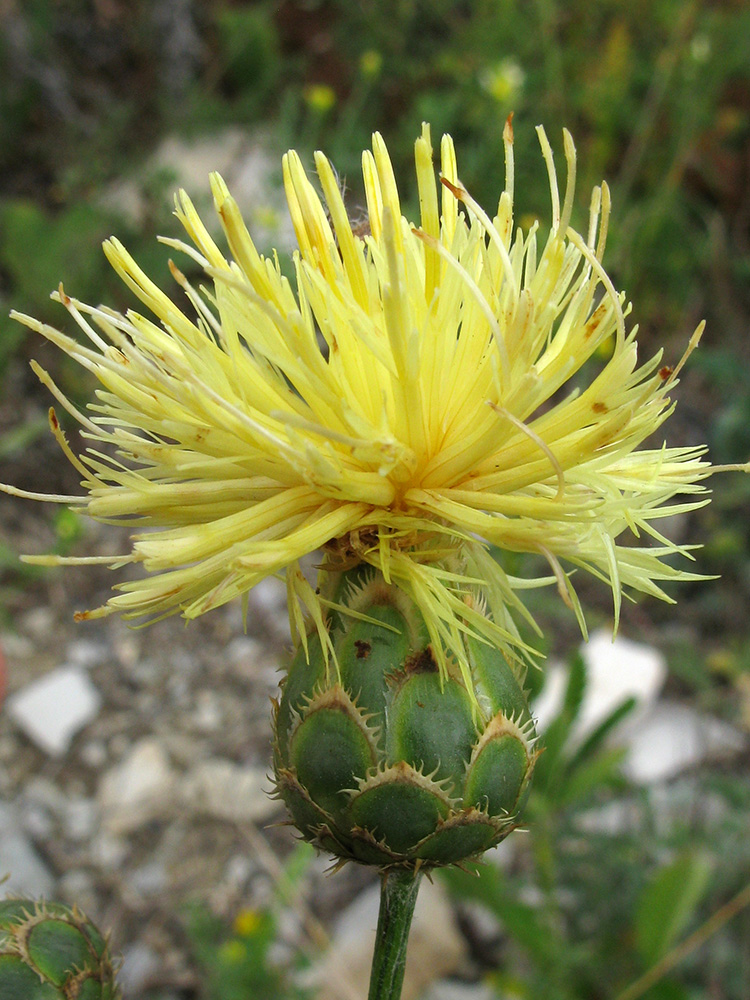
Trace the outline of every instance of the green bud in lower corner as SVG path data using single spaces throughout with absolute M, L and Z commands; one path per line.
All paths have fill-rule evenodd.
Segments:
M 500 842 L 516 826 L 535 760 L 535 731 L 520 679 L 499 651 L 477 638 L 466 637 L 465 647 L 473 688 L 469 690 L 463 673 L 448 660 L 447 677 L 439 671 L 421 614 L 403 591 L 360 567 L 342 576 L 337 589 L 340 601 L 359 615 L 333 614 L 329 634 L 335 657 L 325 657 L 317 631 L 308 636 L 308 650 L 299 647 L 289 669 L 276 710 L 274 761 L 277 788 L 303 837 L 340 858 L 383 867 L 420 868 L 452 864 L 477 855 Z
M 107 942 L 92 923 L 76 909 L 55 903 L 36 902 L 22 899 L 0 900 L 0 999 L 5 1000 L 119 1000 L 120 994 L 116 986 Z

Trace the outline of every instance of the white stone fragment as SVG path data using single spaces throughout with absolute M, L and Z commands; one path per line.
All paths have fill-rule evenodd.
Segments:
M 481 983 L 464 983 L 448 980 L 442 980 L 432 985 L 420 1000 L 504 1000 L 506 994 L 498 994 L 497 990 Z
M 624 764 L 624 772 L 631 781 L 641 784 L 649 784 L 669 780 L 688 768 L 694 767 L 706 760 L 726 757 L 741 752 L 748 741 L 738 730 L 723 721 L 698 713 L 686 705 L 662 700 L 635 724 L 629 723 L 622 734 L 629 751 Z
M 637 705 L 630 717 L 632 719 L 655 701 L 665 681 L 667 671 L 665 659 L 659 651 L 645 644 L 636 642 L 619 635 L 613 639 L 611 630 L 604 628 L 593 632 L 589 641 L 580 648 L 586 668 L 587 683 L 580 712 L 574 724 L 571 738 L 573 743 L 580 742 L 611 714 L 614 709 L 629 697 L 635 698 Z M 560 712 L 568 677 L 568 666 L 550 665 L 541 695 L 533 704 L 533 713 L 542 732 Z
M 669 780 L 681 772 L 706 760 L 739 752 L 746 744 L 745 738 L 729 724 L 700 714 L 681 704 L 657 700 L 666 678 L 666 663 L 661 653 L 647 645 L 619 636 L 613 642 L 610 630 L 600 628 L 580 650 L 586 666 L 587 683 L 580 711 L 572 730 L 571 745 L 579 744 L 627 698 L 634 697 L 637 705 L 611 736 L 611 740 L 628 749 L 623 769 L 626 776 L 635 783 L 646 784 Z M 542 733 L 560 711 L 568 678 L 568 667 L 557 664 L 549 668 L 541 696 L 533 703 L 532 710 Z
M 206 814 L 218 819 L 239 823 L 255 823 L 265 821 L 278 810 L 278 805 L 269 795 L 271 785 L 265 771 L 251 766 L 237 764 L 225 759 L 216 758 L 198 762 L 181 781 L 179 795 L 184 807 L 198 814 Z
M 21 689 L 8 699 L 7 708 L 9 715 L 24 733 L 38 746 L 51 756 L 62 757 L 67 751 L 76 733 L 96 717 L 101 707 L 101 696 L 84 669 L 76 666 L 61 666 Z
M 148 210 L 149 200 L 153 200 L 153 181 L 162 178 L 164 203 L 169 204 L 173 191 L 184 187 L 201 213 L 211 233 L 221 228 L 212 206 L 208 179 L 211 172 L 216 171 L 222 175 L 248 224 L 254 239 L 261 249 L 272 245 L 281 251 L 294 249 L 296 240 L 280 181 L 279 157 L 265 133 L 230 126 L 207 135 L 187 139 L 176 135 L 166 135 L 139 173 L 130 179 L 119 180 L 108 187 L 100 197 L 100 204 L 138 226 L 142 225 Z
M 134 745 L 123 760 L 104 775 L 100 783 L 97 797 L 101 811 L 103 828 L 108 832 L 115 835 L 130 832 L 151 821 L 167 815 L 173 805 L 175 792 L 175 777 L 164 749 L 155 738 L 143 738 Z
M 371 962 L 378 916 L 380 888 L 377 884 L 364 892 L 342 913 L 335 930 L 332 945 L 320 963 L 312 971 L 311 980 L 317 987 L 316 1000 L 351 1000 L 367 995 Z M 423 879 L 416 904 L 409 942 L 402 996 L 402 1000 L 416 1000 L 433 981 L 449 975 L 459 966 L 466 954 L 466 942 L 457 927 L 452 909 L 441 886 Z
M 150 979 L 158 974 L 162 967 L 162 963 L 157 953 L 143 943 L 136 943 L 125 946 L 122 952 L 122 962 L 118 972 L 118 982 L 127 996 L 135 996 L 143 991 Z
M 19 819 L 13 806 L 0 802 L 0 880 L 3 897 L 9 893 L 36 898 L 53 894 L 55 882 L 54 877 L 40 858 L 29 839 L 21 829 Z
M 85 668 L 91 668 L 105 662 L 108 657 L 108 650 L 105 643 L 89 639 L 78 639 L 68 647 L 66 657 L 72 664 Z
M 253 607 L 270 615 L 286 613 L 287 594 L 284 584 L 278 579 L 274 577 L 266 577 L 254 586 L 249 596 L 249 600 Z
M 74 841 L 81 842 L 90 840 L 96 829 L 98 821 L 98 809 L 96 803 L 89 798 L 79 797 L 73 797 L 66 802 L 63 814 L 63 828 L 66 837 Z

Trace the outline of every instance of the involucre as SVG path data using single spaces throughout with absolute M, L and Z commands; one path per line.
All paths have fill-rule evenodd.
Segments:
M 115 983 L 113 966 L 106 940 L 89 920 L 75 907 L 23 899 L 0 900 L 0 999 L 5 1000 L 119 1000 L 121 995 Z
M 501 841 L 516 825 L 535 760 L 535 730 L 520 679 L 496 647 L 466 633 L 464 639 L 471 676 L 471 691 L 463 674 L 447 659 L 447 677 L 439 669 L 424 620 L 413 601 L 372 569 L 359 567 L 332 579 L 333 598 L 346 609 L 330 616 L 328 657 L 317 631 L 307 637 L 308 653 L 301 643 L 289 670 L 275 714 L 275 771 L 277 788 L 304 837 L 339 858 L 378 866 L 419 868 L 451 864 L 479 854 Z

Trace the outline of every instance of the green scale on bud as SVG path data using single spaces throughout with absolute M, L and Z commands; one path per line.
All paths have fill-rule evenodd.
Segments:
M 308 654 L 300 645 L 289 669 L 275 713 L 274 765 L 277 789 L 304 837 L 339 858 L 382 867 L 421 868 L 452 864 L 477 855 L 500 842 L 516 826 L 534 764 L 535 730 L 521 682 L 500 652 L 483 641 L 467 635 L 464 643 L 474 691 L 469 691 L 459 670 L 447 659 L 447 677 L 438 670 L 423 617 L 405 593 L 370 570 L 359 567 L 339 576 L 334 596 L 354 614 L 333 613 L 329 622 L 329 638 L 336 658 L 326 657 L 317 631 L 308 636 Z
M 119 1000 L 121 995 L 116 986 L 107 941 L 90 921 L 77 910 L 57 903 L 42 903 L 21 899 L 0 900 L 0 999 L 5 1000 Z

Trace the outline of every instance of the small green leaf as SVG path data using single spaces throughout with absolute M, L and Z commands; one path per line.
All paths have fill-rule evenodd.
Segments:
M 447 883 L 452 893 L 463 900 L 469 899 L 481 903 L 497 916 L 504 926 L 506 931 L 540 963 L 544 965 L 555 962 L 561 942 L 556 935 L 551 934 L 536 909 L 513 898 L 514 889 L 510 887 L 501 872 L 490 865 L 480 867 L 476 873 L 454 869 L 443 869 L 440 875 Z
M 689 991 L 686 987 L 672 979 L 668 980 L 666 979 L 657 983 L 648 990 L 643 996 L 643 1000 L 694 1000 L 696 994 Z
M 704 854 L 697 851 L 685 852 L 659 871 L 642 893 L 637 907 L 634 927 L 636 948 L 647 968 L 659 960 L 677 940 L 689 922 L 708 885 L 712 869 L 711 860 Z
M 572 723 L 578 716 L 580 712 L 587 685 L 586 665 L 580 652 L 576 652 L 570 659 L 569 668 L 569 676 L 563 706 L 563 713 Z
M 567 684 L 562 706 L 558 715 L 547 728 L 541 743 L 544 751 L 540 757 L 535 770 L 535 788 L 556 802 L 560 789 L 560 769 L 564 767 L 566 754 L 565 749 L 575 722 L 580 712 L 586 688 L 587 681 L 585 664 L 580 654 L 577 653 L 570 658 L 570 667 Z
M 637 702 L 635 698 L 629 697 L 617 706 L 587 737 L 571 758 L 569 764 L 570 771 L 574 770 L 580 763 L 585 763 L 594 753 L 600 749 L 607 737 L 616 727 L 636 706 Z
M 626 748 L 615 747 L 597 754 L 588 761 L 581 761 L 575 769 L 565 775 L 560 785 L 557 801 L 561 806 L 566 807 L 585 799 L 598 788 L 602 788 L 612 784 L 620 776 L 621 766 L 627 753 Z

